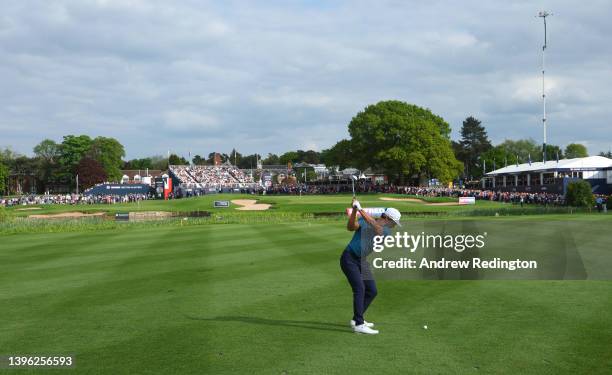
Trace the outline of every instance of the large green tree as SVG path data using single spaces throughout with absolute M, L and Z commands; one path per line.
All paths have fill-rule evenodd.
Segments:
M 486 152 L 490 150 L 492 146 L 485 129 L 480 120 L 470 116 L 463 121 L 461 132 L 461 138 L 459 142 L 453 145 L 458 160 L 462 161 L 464 165 L 464 175 L 468 178 L 476 178 L 482 176 L 482 170 L 480 160 Z
M 311 164 L 319 164 L 320 162 L 320 153 L 316 151 L 312 150 L 306 150 L 308 151 L 301 150 L 297 150 L 297 162 L 303 162 Z
M 207 160 L 198 154 L 193 157 L 192 161 L 194 165 L 205 165 Z
M 265 165 L 277 165 L 280 163 L 278 155 L 272 153 L 268 153 L 267 157 L 261 161 Z
M 546 147 L 546 160 L 549 161 L 556 161 L 558 156 L 560 160 L 564 157 L 564 153 L 560 146 L 551 144 L 547 144 Z M 537 160 L 541 162 L 541 157 Z
M 14 151 L 10 148 L 8 147 L 4 147 L 6 148 L 0 149 L 0 162 L 2 162 L 6 165 L 7 165 L 11 162 L 10 161 L 20 156 L 20 154 Z
M 50 139 L 45 139 L 35 146 L 33 150 L 36 156 L 42 158 L 46 162 L 51 164 L 57 162 L 60 155 L 60 145 L 54 141 Z
M 168 158 L 161 155 L 150 156 L 151 162 L 151 168 L 153 169 L 160 170 L 164 170 L 168 169 Z
M 148 168 L 149 169 L 156 169 L 154 168 L 153 167 L 152 158 L 150 157 L 145 157 L 147 158 L 136 159 L 132 159 L 128 161 L 126 161 L 123 165 L 123 169 L 130 170 L 139 170 L 137 169 L 143 170 Z
M 238 160 L 238 164 L 237 166 L 242 169 L 249 169 L 256 168 L 257 166 L 257 161 L 261 158 L 259 154 L 250 154 L 252 155 L 247 155 L 243 156 Z
M 38 165 L 35 172 L 34 172 L 38 178 L 39 191 L 46 191 L 49 185 L 57 181 L 61 174 L 61 166 L 59 162 L 61 155 L 61 145 L 50 139 L 44 139 L 32 149 L 38 162 Z
M 123 146 L 117 139 L 106 137 L 97 137 L 92 141 L 88 155 L 88 156 L 99 162 L 105 170 L 108 179 L 112 181 L 119 181 L 122 176 L 121 171 L 122 159 L 125 155 L 125 151 Z
M 286 164 L 291 161 L 293 164 L 302 162 L 312 164 L 318 164 L 322 162 L 322 153 L 312 150 L 306 150 L 308 151 L 300 150 L 295 151 L 290 151 L 286 152 L 279 157 L 278 158 L 278 163 L 282 164 Z
M 532 161 L 536 161 L 541 160 L 541 147 L 532 139 L 521 139 L 519 140 L 506 140 L 497 146 L 496 147 L 503 149 L 507 153 L 508 157 L 508 162 L 509 164 L 511 159 L 513 162 L 524 163 L 528 162 L 530 156 Z
M 280 164 L 286 165 L 289 161 L 293 164 L 297 163 L 299 160 L 299 156 L 297 152 L 295 151 L 288 151 L 290 152 L 286 152 L 279 157 Z
M 335 144 L 334 146 L 321 152 L 321 159 L 323 163 L 330 167 L 333 166 L 337 166 L 341 170 L 351 166 L 353 160 L 352 157 L 351 140 L 343 139 Z
M 168 161 L 170 165 L 186 165 L 190 163 L 184 158 L 184 157 L 176 155 L 177 154 L 170 154 Z
M 59 162 L 65 175 L 72 177 L 80 160 L 90 151 L 93 140 L 88 135 L 80 135 L 78 136 L 72 135 L 63 136 L 63 140 L 60 146 L 60 153 Z
M 352 119 L 349 125 L 349 131 L 353 155 L 358 168 L 363 169 L 370 167 L 381 169 L 389 176 L 398 182 L 403 183 L 409 180 L 416 182 L 428 178 L 436 178 L 444 182 L 451 181 L 461 173 L 463 166 L 454 156 L 449 137 L 450 127 L 446 121 L 429 110 L 399 101 L 383 101 L 374 105 L 370 105 Z
M 585 157 L 589 156 L 586 148 L 584 145 L 575 143 L 571 143 L 566 146 L 565 151 L 565 157 L 569 159 L 574 158 L 578 158 Z

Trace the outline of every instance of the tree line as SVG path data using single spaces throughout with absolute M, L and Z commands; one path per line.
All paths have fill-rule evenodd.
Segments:
M 79 179 L 83 186 L 90 186 L 98 182 L 109 180 L 117 180 L 121 178 L 122 159 L 125 155 L 125 150 L 122 144 L 114 138 L 104 137 L 92 138 L 86 135 L 66 135 L 60 144 L 48 138 L 42 141 L 33 148 L 34 156 L 30 157 L 16 153 L 8 148 L 0 151 L 0 192 L 4 192 L 7 188 L 7 181 L 9 173 L 23 179 L 33 177 L 37 184 L 36 191 L 45 191 L 54 186 L 67 185 L 73 187 L 76 183 L 75 175 L 79 175 Z
M 433 178 L 445 183 L 459 179 L 466 181 L 479 179 L 485 172 L 511 164 L 541 161 L 544 155 L 540 146 L 533 139 L 506 140 L 493 146 L 481 121 L 471 116 L 462 121 L 461 137 L 457 142 L 450 139 L 451 127 L 445 120 L 428 109 L 400 101 L 390 100 L 370 105 L 355 115 L 348 124 L 349 138 L 341 140 L 331 147 L 322 151 L 306 150 L 289 151 L 279 155 L 271 153 L 266 155 L 254 154 L 244 155 L 234 148 L 229 154 L 220 152 L 221 162 L 229 161 L 241 169 L 255 168 L 259 160 L 265 165 L 284 165 L 291 163 L 323 164 L 340 168 L 355 167 L 363 171 L 370 168 L 374 171 L 387 175 L 392 182 L 404 184 L 417 184 Z M 164 170 L 170 165 L 180 164 L 213 165 L 215 152 L 202 155 L 196 154 L 188 160 L 183 156 L 172 153 L 166 157 L 160 155 L 123 161 L 125 154 L 124 146 L 115 138 L 101 137 L 92 138 L 86 135 L 68 135 L 63 137 L 61 144 L 47 138 L 34 147 L 34 158 L 15 153 L 9 149 L 0 150 L 0 193 L 5 191 L 8 174 L 36 177 L 38 191 L 46 191 L 51 187 L 64 184 L 74 188 L 77 174 L 82 187 L 86 187 L 102 181 L 118 181 L 122 176 L 121 169 Z M 546 160 L 588 156 L 586 148 L 582 144 L 571 143 L 563 149 L 557 145 L 547 145 Z M 601 152 L 602 156 L 612 157 L 611 153 Z

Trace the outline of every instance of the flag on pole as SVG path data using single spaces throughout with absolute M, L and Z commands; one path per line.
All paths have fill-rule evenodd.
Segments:
M 516 158 L 516 165 L 518 168 L 519 162 L 519 157 L 517 153 Z
M 530 153 L 528 155 L 528 162 L 531 167 L 531 162 L 532 164 Z
M 483 159 L 483 176 L 486 172 L 486 159 Z

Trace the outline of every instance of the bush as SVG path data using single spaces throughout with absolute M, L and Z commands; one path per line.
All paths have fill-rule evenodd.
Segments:
M 594 196 L 591 189 L 591 185 L 586 181 L 581 180 L 575 181 L 569 183 L 567 188 L 566 199 L 566 203 L 571 206 L 578 207 L 586 207 L 591 208 L 594 206 L 595 202 Z
M 0 222 L 8 222 L 11 217 L 11 216 L 4 207 L 0 206 Z

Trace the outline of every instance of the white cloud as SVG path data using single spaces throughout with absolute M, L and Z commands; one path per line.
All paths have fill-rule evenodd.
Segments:
M 194 112 L 187 110 L 173 110 L 164 113 L 164 122 L 167 128 L 171 130 L 186 131 L 201 131 L 218 130 L 219 121 L 213 116 Z
M 256 104 L 268 106 L 274 106 L 278 105 L 296 108 L 320 107 L 326 107 L 333 104 L 334 98 L 327 95 L 315 93 L 295 92 L 288 89 L 284 88 L 273 94 L 254 95 L 252 98 Z

